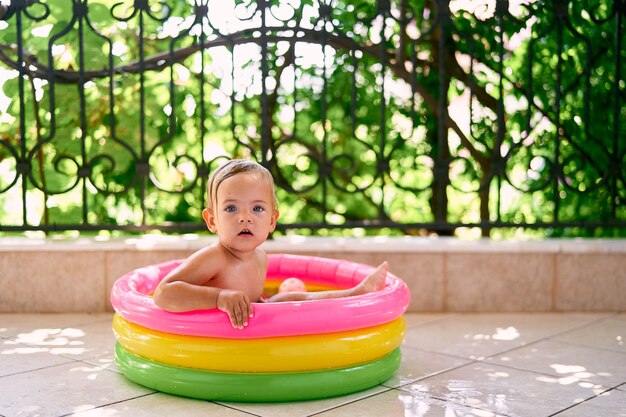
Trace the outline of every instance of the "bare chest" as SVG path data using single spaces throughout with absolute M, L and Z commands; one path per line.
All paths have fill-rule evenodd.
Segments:
M 221 288 L 242 291 L 254 302 L 259 300 L 263 293 L 265 278 L 265 272 L 258 265 L 251 263 L 250 265 L 246 264 L 239 265 L 226 268 L 217 276 L 212 281 L 210 285 Z

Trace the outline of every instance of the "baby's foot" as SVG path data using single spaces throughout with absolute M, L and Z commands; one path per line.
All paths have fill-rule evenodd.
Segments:
M 379 290 L 383 288 L 385 284 L 386 277 L 389 267 L 386 261 L 378 266 L 376 270 L 365 278 L 360 284 L 355 287 L 355 294 L 363 294 Z

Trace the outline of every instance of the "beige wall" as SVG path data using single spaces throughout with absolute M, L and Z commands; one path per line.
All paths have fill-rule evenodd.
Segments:
M 449 238 L 380 238 L 348 239 L 288 237 L 268 242 L 264 248 L 271 253 L 294 253 L 344 259 L 374 265 L 387 259 L 394 274 L 404 279 L 411 289 L 411 312 L 488 312 L 517 311 L 530 312 L 563 311 L 626 311 L 626 240 L 560 240 L 524 242 L 513 241 L 497 242 L 488 240 L 466 241 Z M 215 240 L 191 235 L 180 237 L 159 237 L 154 235 L 139 239 L 100 241 L 82 239 L 57 241 L 0 238 L 0 312 L 98 312 L 111 310 L 108 295 L 113 282 L 123 274 L 138 267 L 184 257 Z

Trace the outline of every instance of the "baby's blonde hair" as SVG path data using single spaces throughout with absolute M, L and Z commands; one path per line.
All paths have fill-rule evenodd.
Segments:
M 212 172 L 209 178 L 207 186 L 207 208 L 213 212 L 217 197 L 217 191 L 221 183 L 225 180 L 236 175 L 244 173 L 250 173 L 257 174 L 269 184 L 271 190 L 273 211 L 276 211 L 278 206 L 273 178 L 269 170 L 256 162 L 245 159 L 233 159 L 225 163 Z

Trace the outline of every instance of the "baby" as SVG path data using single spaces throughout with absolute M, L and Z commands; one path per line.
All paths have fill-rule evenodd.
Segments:
M 202 216 L 209 230 L 218 235 L 218 241 L 194 253 L 160 282 L 154 293 L 154 301 L 161 308 L 174 312 L 217 308 L 228 314 L 233 327 L 243 329 L 253 315 L 252 303 L 261 300 L 268 264 L 267 254 L 259 247 L 274 229 L 279 215 L 273 179 L 269 171 L 257 163 L 247 160 L 230 160 L 213 172 L 207 185 L 207 208 L 203 210 Z M 348 289 L 317 292 L 285 292 L 271 297 L 267 302 L 302 301 L 352 296 L 378 290 L 384 286 L 388 265 L 384 262 L 358 285 Z

